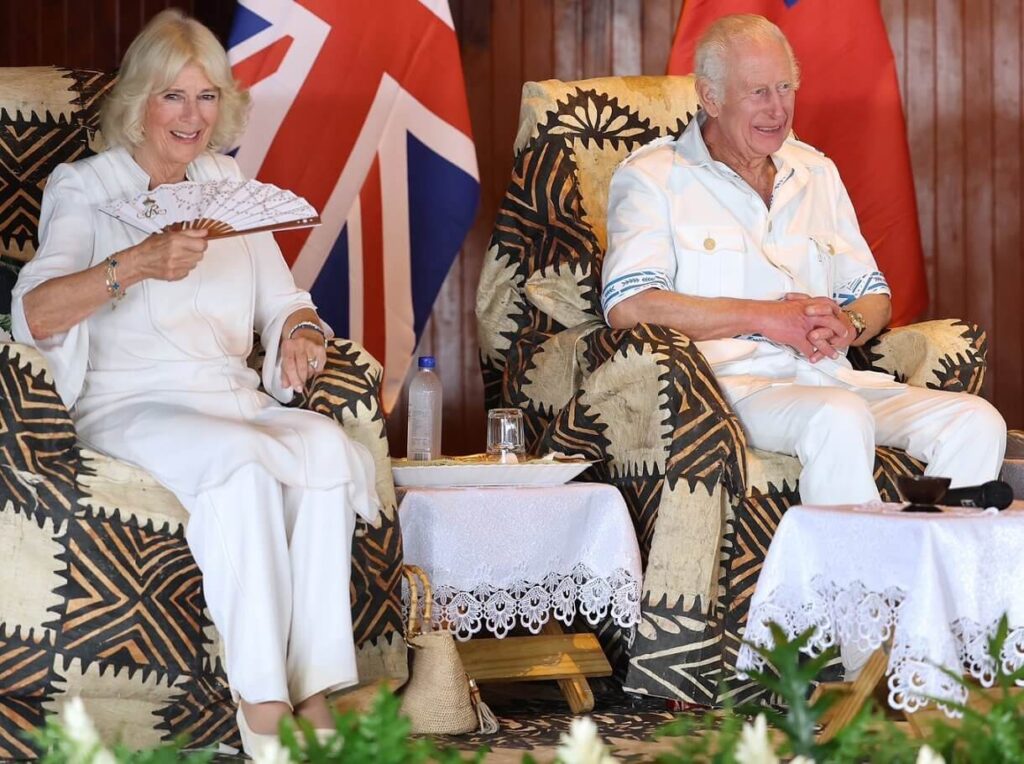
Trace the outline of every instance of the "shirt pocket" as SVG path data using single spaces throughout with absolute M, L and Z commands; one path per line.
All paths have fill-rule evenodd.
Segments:
M 733 227 L 684 225 L 675 227 L 675 234 L 679 263 L 677 286 L 683 293 L 706 297 L 744 297 L 747 242 L 742 228 Z
M 822 296 L 833 297 L 835 293 L 837 268 L 837 259 L 850 250 L 851 246 L 840 236 L 832 231 L 809 234 L 808 257 L 808 287 L 812 296 Z

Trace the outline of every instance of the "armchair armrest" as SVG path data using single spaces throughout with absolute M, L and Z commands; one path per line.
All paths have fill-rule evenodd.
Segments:
M 380 394 L 383 373 L 381 364 L 360 345 L 348 339 L 334 338 L 329 342 L 325 369 L 315 378 L 302 407 L 335 419 L 351 438 L 365 446 L 373 456 L 376 475 L 376 490 L 381 503 L 381 514 L 375 527 L 358 517 L 353 541 L 350 592 L 355 643 L 360 649 L 360 681 L 372 683 L 383 677 L 394 677 L 404 673 L 404 658 L 394 656 L 405 651 L 400 641 L 392 637 L 402 632 L 401 574 L 403 554 L 392 471 Z
M 380 392 L 383 374 L 382 365 L 360 345 L 350 339 L 334 338 L 328 344 L 325 367 L 321 374 L 316 376 L 302 407 L 329 417 L 338 422 L 352 439 L 366 447 L 373 457 L 376 470 L 376 489 L 384 509 L 390 512 L 396 505 L 393 479 Z
M 605 479 L 643 473 L 663 476 L 672 488 L 683 479 L 691 492 L 700 482 L 710 494 L 720 482 L 732 493 L 742 495 L 745 484 L 746 439 L 738 419 L 720 391 L 709 363 L 686 335 L 666 327 L 642 324 L 627 330 L 613 330 L 602 324 L 581 337 L 581 382 L 566 403 L 554 415 L 540 440 L 543 449 L 582 454 L 600 462 L 596 471 Z
M 986 370 L 987 334 L 975 324 L 953 319 L 944 319 L 923 322 L 887 330 L 861 348 L 851 348 L 850 359 L 856 368 L 890 373 L 898 380 L 916 386 L 957 392 L 980 393 Z

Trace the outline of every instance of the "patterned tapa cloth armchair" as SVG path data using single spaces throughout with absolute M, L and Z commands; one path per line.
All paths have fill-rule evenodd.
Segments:
M 617 661 L 629 690 L 707 704 L 752 697 L 756 688 L 737 679 L 727 691 L 751 595 L 768 544 L 785 508 L 798 501 L 797 459 L 749 448 L 737 418 L 721 394 L 708 363 L 684 334 L 663 327 L 644 324 L 630 330 L 610 330 L 600 311 L 601 267 L 606 244 L 607 191 L 613 170 L 632 150 L 660 136 L 679 134 L 698 107 L 691 77 L 614 77 L 575 82 L 549 81 L 524 85 L 513 175 L 497 218 L 478 289 L 477 313 L 487 405 L 522 408 L 532 450 L 579 453 L 598 461 L 590 477 L 618 486 L 631 510 L 645 566 L 642 623 L 633 635 L 616 634 L 608 627 L 601 636 Z M 858 367 L 886 371 L 913 385 L 977 393 L 983 381 L 986 338 L 976 327 L 957 321 L 932 321 L 887 332 L 854 355 Z M 895 500 L 894 477 L 921 472 L 924 466 L 898 450 L 878 448 L 875 477 L 883 497 Z
M 34 755 L 23 735 L 70 695 L 82 695 L 102 734 L 136 745 L 149 745 L 186 733 L 196 745 L 239 744 L 220 643 L 204 605 L 199 572 L 184 540 L 186 513 L 174 496 L 141 470 L 81 447 L 41 356 L 30 347 L 0 343 L 0 736 L 0 760 Z M 329 347 L 327 367 L 302 405 L 336 419 L 350 436 L 367 446 L 375 457 L 383 514 L 378 528 L 359 519 L 352 554 L 352 611 L 361 681 L 372 684 L 386 678 L 397 684 L 406 674 L 405 646 L 401 636 L 400 592 L 401 544 L 384 422 L 379 402 L 381 366 L 356 343 L 336 338 Z M 90 154 L 96 147 L 96 104 L 111 82 L 111 75 L 46 67 L 0 69 L 0 254 L 4 284 L 2 313 L 9 312 L 10 286 L 19 265 L 34 254 L 39 205 L 44 182 L 55 165 Z

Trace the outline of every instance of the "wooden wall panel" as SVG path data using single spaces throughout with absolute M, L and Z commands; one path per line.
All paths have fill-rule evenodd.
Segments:
M 1013 427 L 1024 427 L 1024 330 L 1021 214 L 1024 210 L 1020 162 L 1024 148 L 1021 41 L 1024 36 L 1024 0 L 879 0 L 891 41 L 901 83 L 931 298 L 928 316 L 961 316 L 982 323 L 991 333 L 990 373 L 986 391 Z M 478 218 L 443 289 L 419 350 L 437 354 L 445 389 L 445 450 L 464 454 L 483 447 L 484 417 L 474 318 L 475 288 L 494 217 L 510 173 L 522 82 L 530 80 L 664 72 L 682 0 L 450 0 L 463 58 L 467 90 L 480 167 L 482 191 Z M 193 13 L 224 37 L 230 22 L 233 0 L 92 0 L 21 0 L 0 5 L 0 65 L 62 64 L 112 69 L 143 22 L 164 6 L 175 5 Z M 388 421 L 393 453 L 404 453 L 404 398 Z
M 1022 69 L 1022 1 L 1016 0 L 883 0 L 882 7 L 900 74 L 931 296 L 929 317 L 961 316 L 979 323 L 990 332 L 989 374 L 984 393 L 994 402 L 1012 427 L 1024 427 L 1024 335 L 1019 304 L 1024 280 L 1021 231 Z
M 937 173 L 937 158 L 935 124 L 936 69 L 934 65 L 924 66 L 910 66 L 908 62 L 934 62 L 936 43 L 934 32 L 935 17 L 934 0 L 909 0 L 900 8 L 906 8 L 906 23 L 901 25 L 905 35 L 905 42 L 897 48 L 904 52 L 904 59 L 899 66 L 908 136 L 915 181 L 918 211 L 929 291 L 933 301 L 938 291 L 938 281 L 936 259 L 936 207 L 935 184 Z M 903 11 L 896 7 L 892 13 Z M 889 20 L 890 31 L 894 24 Z
M 0 7 L 0 66 L 59 65 L 107 70 L 115 69 L 126 48 L 147 20 L 161 10 L 171 7 L 177 7 L 201 20 L 224 40 L 234 11 L 235 0 L 5 0 Z
M 1024 280 L 1021 211 L 1024 198 L 1021 179 L 1024 132 L 1022 128 L 1022 64 L 1021 38 L 1024 13 L 1020 0 L 997 0 L 993 3 L 992 80 L 992 103 L 991 134 L 994 151 L 994 168 L 991 179 L 993 211 L 993 260 L 991 270 L 994 279 L 992 335 L 994 339 L 991 355 L 994 368 L 994 399 L 1005 417 L 1017 427 L 1024 425 L 1024 333 L 1022 327 L 1021 297 Z

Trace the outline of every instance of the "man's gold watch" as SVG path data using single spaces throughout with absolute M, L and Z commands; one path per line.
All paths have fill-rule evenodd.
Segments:
M 867 327 L 862 314 L 856 310 L 848 309 L 844 309 L 844 311 L 851 323 L 856 330 L 856 334 L 855 339 L 857 339 L 863 334 Z

